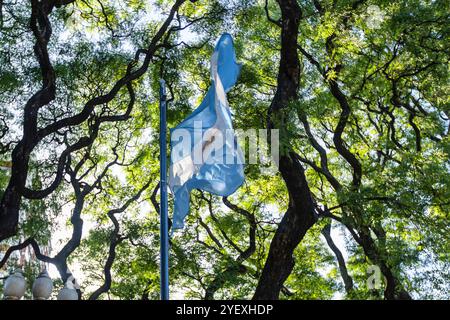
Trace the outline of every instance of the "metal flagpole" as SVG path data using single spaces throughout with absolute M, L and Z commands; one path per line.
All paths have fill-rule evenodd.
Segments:
M 166 121 L 166 93 L 165 82 L 162 78 L 160 81 L 160 296 L 161 300 L 169 300 L 169 270 L 168 257 L 169 253 L 168 215 L 167 190 L 167 184 L 166 180 L 167 174 L 167 170 L 166 129 L 167 126 Z

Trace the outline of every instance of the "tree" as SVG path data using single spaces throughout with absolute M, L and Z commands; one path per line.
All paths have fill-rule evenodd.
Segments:
M 4 248 L 0 266 L 14 266 L 14 252 L 31 246 L 38 259 L 56 265 L 63 282 L 75 266 L 83 275 L 80 293 L 87 299 L 157 299 L 159 287 L 158 260 L 159 245 L 157 79 L 165 78 L 169 91 L 168 127 L 174 127 L 190 113 L 209 86 L 209 60 L 216 39 L 224 30 L 232 33 L 242 69 L 238 84 L 227 94 L 237 129 L 280 129 L 280 156 L 277 174 L 267 175 L 260 164 L 245 166 L 246 182 L 234 195 L 223 199 L 195 190 L 191 196 L 191 211 L 184 230 L 176 232 L 171 241 L 171 291 L 188 298 L 325 299 L 336 297 L 356 299 L 448 298 L 449 262 L 449 148 L 448 3 L 444 1 L 403 0 L 398 2 L 354 0 L 203 1 L 157 1 L 148 5 L 143 1 L 32 1 L 28 3 L 1 2 L 0 139 L 0 161 L 12 169 L 0 170 L 0 240 Z M 371 270 L 380 270 L 381 286 L 371 286 Z M 63 230 L 68 234 L 56 245 L 56 232 Z

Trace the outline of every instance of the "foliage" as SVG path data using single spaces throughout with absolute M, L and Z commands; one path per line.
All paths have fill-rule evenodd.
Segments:
M 298 98 L 283 110 L 282 147 L 297 152 L 318 210 L 318 221 L 294 251 L 296 264 L 280 295 L 281 299 L 383 299 L 383 289 L 373 290 L 367 286 L 368 268 L 376 263 L 353 237 L 351 232 L 366 233 L 376 246 L 378 255 L 413 298 L 448 299 L 450 253 L 449 224 L 450 194 L 449 155 L 450 151 L 449 128 L 449 1 L 403 0 L 394 2 L 381 0 L 360 1 L 298 0 L 302 13 L 298 37 L 298 52 L 301 66 Z M 238 60 L 244 63 L 238 84 L 228 94 L 236 129 L 267 128 L 267 114 L 277 87 L 277 75 L 280 56 L 280 8 L 275 1 L 209 0 L 183 3 L 170 25 L 179 28 L 165 33 L 145 73 L 132 81 L 133 94 L 124 85 L 112 100 L 95 106 L 91 117 L 77 126 L 68 126 L 42 139 L 31 152 L 26 186 L 35 191 L 52 185 L 63 150 L 83 137 L 93 135 L 96 118 L 127 113 L 131 95 L 134 99 L 132 110 L 126 120 L 102 123 L 91 144 L 72 152 L 64 167 L 63 179 L 51 194 L 41 199 L 22 199 L 18 232 L 1 243 L 7 247 L 33 237 L 53 258 L 69 240 L 76 227 L 73 218 L 79 198 L 69 171 L 76 170 L 81 188 L 89 185 L 94 187 L 84 198 L 80 216 L 84 221 L 81 241 L 68 256 L 69 267 L 79 278 L 84 299 L 105 282 L 105 265 L 113 242 L 118 241 L 112 266 L 110 288 L 99 296 L 103 299 L 157 299 L 159 287 L 159 208 L 155 199 L 159 176 L 158 141 L 158 78 L 165 78 L 169 87 L 168 124 L 173 128 L 198 105 L 209 85 L 209 60 L 217 37 L 224 31 L 234 36 Z M 177 232 L 171 240 L 171 291 L 178 297 L 192 298 L 243 299 L 251 298 L 263 269 L 273 235 L 288 205 L 288 190 L 279 173 L 266 175 L 258 164 L 245 167 L 246 182 L 229 200 L 233 208 L 220 198 L 196 191 L 191 195 L 192 208 L 184 230 Z M 93 1 L 82 0 L 56 8 L 49 14 L 53 33 L 47 47 L 56 77 L 56 99 L 41 107 L 37 119 L 38 128 L 44 128 L 54 121 L 79 114 L 90 99 L 108 94 L 114 84 L 127 74 L 127 64 L 137 69 L 144 61 L 134 59 L 136 50 L 148 47 L 174 1 L 105 0 Z M 35 39 L 29 27 L 31 5 L 27 2 L 3 1 L 0 45 L 0 161 L 8 161 L 23 134 L 24 108 L 31 96 L 42 87 L 43 76 L 33 50 Z M 352 291 L 345 291 L 336 257 L 319 231 L 332 220 L 332 237 L 342 252 L 354 286 Z M 346 121 L 341 136 L 343 146 L 353 155 L 362 172 L 359 183 L 355 183 L 355 165 L 336 145 L 338 124 Z M 108 212 L 121 207 L 142 189 L 142 194 L 123 210 L 114 215 L 120 227 L 117 231 Z M 9 170 L 0 170 L 0 198 L 4 193 L 11 178 Z M 382 14 L 374 25 L 369 6 L 378 8 Z M 31 261 L 26 272 L 31 279 L 39 272 Z M 243 210 L 255 219 L 255 240 L 251 237 L 253 222 L 238 210 Z M 243 252 L 254 245 L 250 257 L 243 257 Z M 8 262 L 9 270 L 17 261 L 11 257 Z M 342 107 L 348 104 L 348 116 Z

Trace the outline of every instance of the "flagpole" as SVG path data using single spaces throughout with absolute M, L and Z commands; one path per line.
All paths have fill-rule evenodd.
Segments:
M 169 300 L 169 263 L 168 258 L 169 252 L 168 229 L 168 214 L 167 191 L 167 184 L 166 180 L 167 174 L 167 169 L 166 130 L 167 126 L 166 121 L 166 91 L 165 82 L 162 78 L 160 81 L 160 296 L 161 300 Z

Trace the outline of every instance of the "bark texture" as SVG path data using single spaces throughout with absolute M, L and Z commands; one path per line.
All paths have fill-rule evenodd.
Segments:
M 271 243 L 267 259 L 258 283 L 253 299 L 259 300 L 266 299 L 278 299 L 284 283 L 292 271 L 295 263 L 293 252 L 311 226 L 315 223 L 314 202 L 304 174 L 304 169 L 298 158 L 297 154 L 290 149 L 280 151 L 279 170 L 289 193 L 289 203 L 288 208 L 281 221 Z M 297 92 L 299 87 L 300 65 L 297 50 L 297 38 L 301 13 L 300 8 L 296 0 L 278 0 L 282 15 L 281 20 L 281 53 L 277 84 L 277 90 L 270 107 L 268 114 L 268 129 L 280 129 L 280 136 L 284 136 L 282 130 L 285 126 L 285 118 L 283 114 L 289 103 L 298 98 Z

